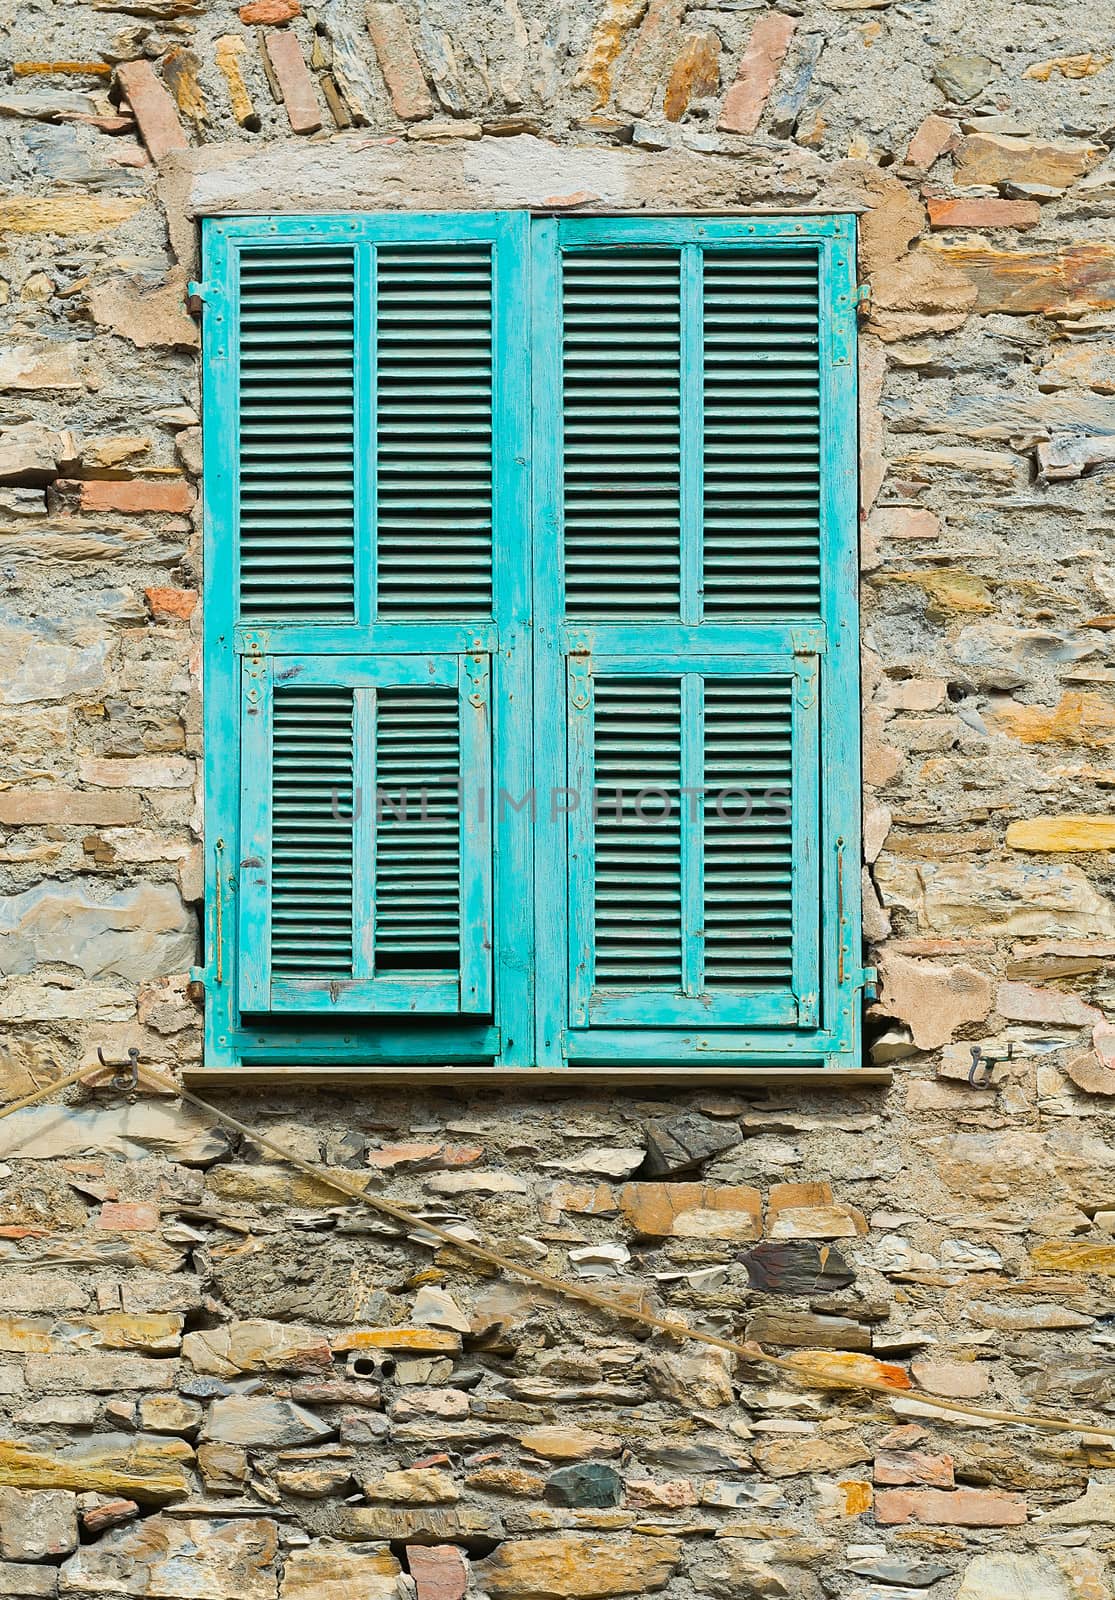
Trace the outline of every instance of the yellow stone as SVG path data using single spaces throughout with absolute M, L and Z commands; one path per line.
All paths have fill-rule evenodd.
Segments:
M 63 235 L 103 232 L 129 219 L 142 209 L 146 202 L 140 198 L 102 198 L 78 195 L 63 195 L 55 198 L 7 198 L 0 201 L 0 233 L 47 234 Z
M 399 1561 L 387 1550 L 360 1553 L 349 1551 L 340 1545 L 322 1544 L 307 1549 L 292 1551 L 285 1559 L 280 1600 L 352 1600 L 355 1595 L 361 1600 L 393 1600 L 397 1593 L 396 1582 L 401 1572 Z
M 1054 708 L 1017 702 L 1007 703 L 986 714 L 986 720 L 998 730 L 1008 733 L 1024 743 L 1060 743 L 1101 749 L 1115 744 L 1115 705 L 1099 694 L 1084 692 L 1065 692 Z
M 1006 840 L 1008 847 L 1028 851 L 1098 851 L 1115 849 L 1115 816 L 1070 815 L 1059 817 L 1040 818 L 1014 822 L 1008 825 Z
M 618 1454 L 622 1442 L 618 1438 L 592 1430 L 575 1427 L 563 1428 L 554 1426 L 537 1428 L 522 1435 L 519 1442 L 523 1449 L 546 1459 L 559 1460 L 576 1460 L 594 1456 Z
M 353 1329 L 333 1341 L 332 1348 L 336 1352 L 374 1348 L 401 1352 L 438 1353 L 454 1355 L 461 1351 L 461 1337 L 459 1333 L 429 1328 L 398 1327 L 385 1329 Z
M 388 1502 L 398 1504 L 453 1504 L 461 1498 L 461 1490 L 451 1473 L 434 1467 L 387 1471 L 375 1480 L 365 1482 L 363 1486 L 366 1498 L 373 1502 Z
M 1023 73 L 1024 78 L 1046 83 L 1055 74 L 1067 79 L 1078 79 L 1095 75 L 1111 62 L 1112 56 L 1090 52 L 1083 54 L 1057 57 L 1029 66 Z
M 31 1489 L 54 1488 L 127 1496 L 141 1502 L 160 1503 L 185 1497 L 192 1488 L 183 1468 L 194 1459 L 194 1452 L 183 1440 L 172 1438 L 154 1439 L 139 1435 L 122 1442 L 117 1438 L 107 1447 L 97 1448 L 91 1439 L 89 1448 L 78 1453 L 70 1451 L 36 1451 L 22 1441 L 0 1439 L 0 1485 Z
M 632 1534 L 601 1537 L 580 1533 L 564 1534 L 505 1541 L 491 1556 L 473 1568 L 481 1588 L 497 1600 L 593 1600 L 620 1595 L 637 1595 L 666 1586 L 681 1556 L 681 1542 L 676 1538 Z
M 837 1387 L 845 1387 L 860 1382 L 885 1385 L 898 1391 L 912 1388 L 911 1381 L 904 1368 L 894 1363 L 882 1362 L 868 1355 L 842 1351 L 796 1350 L 784 1358 L 804 1375 L 817 1382 L 830 1382 Z
M 1040 1271 L 1072 1272 L 1115 1277 L 1115 1243 L 1107 1244 L 1073 1240 L 1069 1241 L 1048 1240 L 1038 1244 L 1031 1252 L 1031 1262 L 1034 1269 Z
M 230 34 L 218 38 L 215 45 L 215 56 L 217 64 L 227 81 L 231 109 L 238 124 L 243 127 L 258 125 L 258 117 L 244 76 L 241 60 L 248 50 L 245 40 L 240 35 Z
M 215 1168 L 208 1176 L 208 1185 L 221 1199 L 259 1203 L 272 1203 L 306 1205 L 338 1205 L 358 1203 L 348 1198 L 343 1190 L 336 1189 L 326 1182 L 286 1167 L 261 1164 L 257 1166 L 227 1166 Z M 343 1168 L 322 1168 L 323 1172 L 335 1171 L 342 1182 L 364 1190 L 376 1175 Z
M 911 571 L 888 574 L 878 582 L 907 584 L 921 588 L 929 599 L 929 616 L 953 613 L 989 613 L 995 609 L 991 593 L 987 585 L 982 579 L 961 570 L 947 570 Z
M 860 1516 L 871 1509 L 873 1501 L 873 1489 L 870 1483 L 860 1480 L 843 1480 L 837 1486 L 844 1496 L 843 1515 L 850 1517 Z
M 585 55 L 573 81 L 575 87 L 587 87 L 596 90 L 598 108 L 606 105 L 611 97 L 614 65 L 623 47 L 626 35 L 641 19 L 647 7 L 648 0 L 606 0 L 602 14 L 595 26 Z

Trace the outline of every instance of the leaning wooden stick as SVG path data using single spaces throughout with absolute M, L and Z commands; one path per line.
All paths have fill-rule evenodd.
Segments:
M 147 1065 L 138 1066 L 139 1076 L 201 1110 L 208 1116 L 309 1177 L 409 1229 L 437 1238 L 457 1251 L 496 1270 L 532 1282 L 559 1297 L 593 1307 L 611 1319 L 637 1323 L 681 1342 L 695 1342 L 730 1352 L 751 1365 L 777 1370 L 805 1388 L 840 1389 L 882 1394 L 892 1401 L 903 1394 L 884 1382 L 864 1377 L 813 1374 L 788 1358 L 773 1355 L 755 1342 L 729 1339 L 628 1304 L 514 1260 L 481 1243 L 462 1238 L 449 1229 L 426 1220 L 396 1202 L 371 1194 L 334 1171 L 304 1159 L 274 1140 L 178 1084 L 173 1078 Z M 1115 1427 L 1098 1426 L 1082 1418 L 979 1407 L 918 1392 L 907 1393 L 906 1398 L 942 1414 L 1050 1431 L 1080 1433 L 1094 1439 L 1115 1440 Z M 85 1068 L 1 1109 L 0 1119 L 105 1070 Z

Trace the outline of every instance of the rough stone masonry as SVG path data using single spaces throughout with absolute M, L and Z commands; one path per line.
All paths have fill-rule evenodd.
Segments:
M 780 1384 L 716 1351 L 674 1348 L 413 1242 L 164 1097 L 82 1091 L 0 1122 L 0 1595 L 219 1600 L 599 1600 L 658 1591 L 681 1600 L 1103 1600 L 1114 1592 L 1115 1456 L 1109 1440 L 943 1419 L 918 1394 L 1115 1421 L 1115 821 L 1115 556 L 1109 531 L 1115 487 L 1115 12 L 1108 6 L 944 0 L 404 0 L 250 0 L 4 0 L 0 495 L 0 1094 L 6 1101 L 132 1043 L 168 1069 L 198 1064 L 198 1013 L 186 993 L 199 903 L 199 387 L 196 328 L 182 301 L 202 212 L 342 207 L 854 208 L 862 212 L 862 481 L 868 930 L 884 979 L 871 1019 L 875 1061 L 896 1066 L 893 1087 L 555 1091 L 496 1090 L 240 1091 L 227 1104 L 301 1154 L 488 1238 L 514 1257 L 795 1357 L 812 1385 Z M 895 1398 L 823 1388 L 831 1373 L 884 1377 Z M 966 1082 L 973 1042 L 998 1055 L 1014 1054 L 977 1087 Z

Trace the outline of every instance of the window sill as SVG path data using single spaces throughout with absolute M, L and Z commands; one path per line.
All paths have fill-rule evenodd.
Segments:
M 890 1085 L 894 1077 L 890 1067 L 837 1068 L 749 1067 L 656 1067 L 578 1066 L 562 1068 L 515 1068 L 468 1065 L 454 1066 L 387 1065 L 383 1066 L 304 1066 L 251 1064 L 235 1068 L 186 1068 L 181 1077 L 189 1088 L 240 1088 L 256 1086 L 396 1083 L 415 1086 L 442 1085 L 448 1088 L 502 1082 L 554 1086 L 589 1083 L 646 1088 L 667 1085 L 676 1087 L 731 1083 L 806 1087 L 849 1088 Z

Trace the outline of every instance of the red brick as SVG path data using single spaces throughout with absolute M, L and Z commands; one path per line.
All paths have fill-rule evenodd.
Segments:
M 88 480 L 81 483 L 81 510 L 98 512 L 143 513 L 183 513 L 189 511 L 196 498 L 194 490 L 184 481 L 134 480 Z
M 465 1560 L 460 1550 L 455 1545 L 438 1545 L 432 1546 L 412 1545 L 407 1548 L 408 1567 L 417 1589 L 417 1600 L 463 1600 L 468 1581 L 468 1572 Z
M 887 1451 L 879 1450 L 874 1461 L 874 1483 L 885 1485 L 904 1485 L 915 1484 L 948 1489 L 954 1487 L 954 1471 L 952 1458 L 946 1455 L 937 1455 L 922 1451 L 910 1450 Z
M 145 597 L 154 619 L 170 618 L 182 620 L 189 620 L 195 610 L 199 596 L 197 590 L 166 587 L 148 587 L 145 591 Z
M 905 159 L 907 164 L 927 171 L 956 138 L 956 126 L 947 119 L 931 113 L 924 120 L 915 133 L 907 150 Z
M 267 31 L 263 40 L 267 55 L 279 86 L 292 130 L 296 133 L 310 133 L 322 128 L 322 118 L 312 79 L 307 68 L 300 43 L 293 32 Z
M 393 3 L 372 3 L 367 6 L 367 25 L 396 115 L 403 120 L 413 120 L 431 116 L 433 105 L 419 61 L 414 50 L 407 21 L 401 6 Z
M 146 146 L 153 160 L 158 162 L 171 151 L 189 148 L 188 140 L 182 127 L 173 98 L 156 76 L 151 63 L 142 59 L 119 64 L 117 78 L 135 115 Z
M 158 1207 L 152 1204 L 137 1202 L 113 1202 L 105 1201 L 102 1206 L 97 1226 L 102 1229 L 119 1232 L 154 1232 L 158 1230 L 160 1218 Z
M 1027 1521 L 1027 1507 L 1023 1497 L 998 1491 L 965 1488 L 953 1491 L 934 1489 L 893 1489 L 879 1491 L 875 1497 L 875 1518 L 878 1525 L 895 1525 L 913 1522 L 942 1526 L 994 1527 L 1019 1525 Z
M 755 132 L 796 27 L 796 21 L 782 12 L 772 11 L 761 16 L 755 24 L 746 50 L 740 62 L 736 79 L 726 95 L 718 124 L 720 130 L 743 134 Z
M 1024 229 L 1034 226 L 1040 221 L 1041 209 L 1036 202 L 1007 200 L 992 198 L 955 199 L 945 198 L 928 198 L 927 205 L 931 227 L 937 229 L 954 227 L 977 228 L 1009 228 Z
M 302 14 L 302 7 L 299 0 L 251 0 L 251 2 L 240 7 L 239 16 L 241 23 L 251 25 L 279 26 Z

